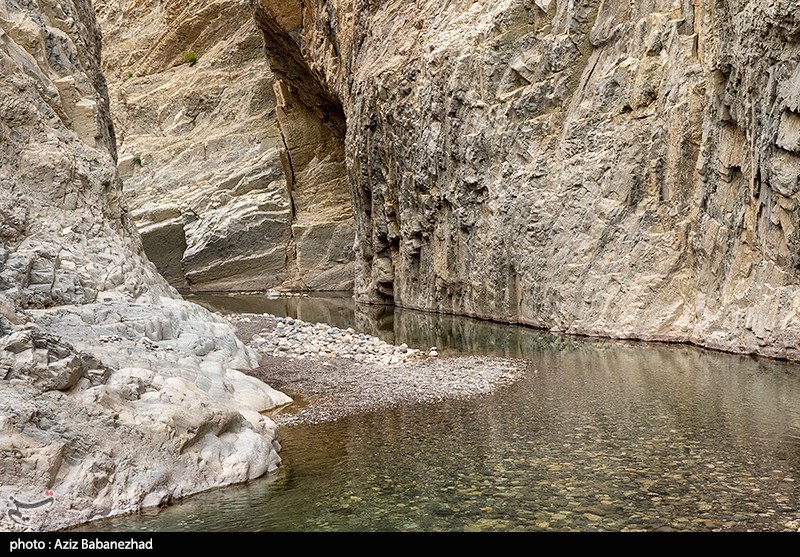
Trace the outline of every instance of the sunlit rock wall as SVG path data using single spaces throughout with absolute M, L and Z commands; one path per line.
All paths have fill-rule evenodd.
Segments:
M 142 233 L 145 250 L 161 272 L 175 287 L 203 291 L 284 289 L 313 290 L 351 290 L 353 286 L 353 220 L 340 129 L 334 138 L 315 115 L 294 104 L 290 90 L 275 79 L 265 59 L 262 39 L 248 3 L 237 0 L 204 0 L 197 2 L 174 2 L 99 0 L 94 2 L 103 31 L 104 54 L 103 67 L 108 79 L 113 114 L 120 147 L 120 169 L 134 220 Z
M 363 301 L 393 301 L 401 306 L 482 317 L 583 334 L 695 342 L 709 347 L 799 359 L 800 310 L 798 208 L 800 157 L 800 1 L 650 0 L 635 2 L 612 0 L 521 0 L 481 1 L 253 0 L 260 25 L 273 40 L 273 64 L 296 58 L 312 80 L 342 105 L 347 125 L 346 152 L 356 223 L 356 294 Z

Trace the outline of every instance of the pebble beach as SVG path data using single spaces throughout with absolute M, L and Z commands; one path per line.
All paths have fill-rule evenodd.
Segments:
M 405 345 L 395 346 L 369 335 L 320 323 L 314 324 L 289 317 L 284 318 L 263 314 L 238 314 L 227 316 L 242 341 L 261 355 L 261 367 L 247 372 L 294 398 L 295 403 L 274 414 L 272 418 L 278 425 L 289 426 L 300 423 L 318 423 L 335 420 L 354 413 L 365 412 L 402 404 L 412 404 L 486 395 L 521 378 L 529 365 L 522 360 L 482 357 L 440 358 L 435 347 L 412 348 Z

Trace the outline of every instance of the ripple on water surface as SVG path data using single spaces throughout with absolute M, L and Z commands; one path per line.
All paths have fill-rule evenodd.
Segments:
M 315 426 L 296 426 L 282 431 L 284 463 L 277 472 L 248 484 L 202 494 L 165 509 L 90 524 L 86 530 L 268 530 L 289 531 L 638 530 L 777 530 L 800 527 L 798 505 L 800 474 L 800 373 L 797 366 L 687 347 L 579 340 L 508 326 L 404 312 L 392 316 L 393 327 L 361 317 L 360 329 L 415 346 L 438 345 L 442 350 L 524 357 L 532 369 L 523 380 L 486 398 L 396 408 Z

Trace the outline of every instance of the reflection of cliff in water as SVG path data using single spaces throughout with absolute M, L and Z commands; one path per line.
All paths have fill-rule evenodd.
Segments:
M 356 330 L 371 334 L 396 345 L 404 343 L 415 348 L 425 349 L 433 346 L 438 347 L 441 356 L 461 354 L 488 355 L 503 357 L 530 359 L 544 351 L 576 349 L 577 339 L 522 326 L 490 322 L 458 316 L 428 313 L 389 306 L 369 305 L 355 305 Z
M 125 517 L 90 525 L 92 529 L 220 530 L 458 531 L 474 529 L 515 530 L 774 530 L 796 518 L 800 495 L 800 366 L 684 346 L 560 337 L 530 329 L 372 306 L 351 313 L 362 328 L 392 334 L 398 343 L 418 339 L 439 346 L 461 344 L 466 352 L 523 355 L 530 363 L 530 372 L 518 382 L 485 397 L 406 406 L 347 417 L 336 422 L 288 428 L 282 432 L 283 464 L 276 474 L 256 482 L 191 498 L 154 516 Z
M 387 342 L 397 345 L 404 343 L 414 348 L 425 349 L 434 346 L 438 348 L 440 355 L 471 354 L 530 359 L 541 352 L 574 350 L 588 343 L 598 346 L 618 346 L 620 341 L 563 336 L 523 326 L 498 323 L 451 315 L 428 313 L 386 305 L 372 305 L 356 304 L 350 293 L 271 298 L 261 294 L 191 294 L 187 299 L 222 314 L 266 313 L 282 317 L 291 317 L 313 323 L 324 323 L 344 329 L 349 328 L 378 337 Z
M 520 358 L 529 358 L 545 350 L 566 349 L 573 344 L 568 337 L 558 337 L 543 331 L 524 327 L 490 322 L 450 315 L 439 315 L 398 308 L 394 313 L 394 324 L 395 344 L 405 343 L 413 347 L 437 346 L 441 355 L 470 354 Z
M 313 323 L 323 322 L 339 328 L 349 328 L 378 337 L 387 342 L 397 345 L 404 343 L 415 348 L 426 349 L 432 346 L 438 347 L 441 355 L 474 354 L 526 358 L 545 350 L 566 349 L 574 343 L 572 339 L 525 327 L 489 322 L 457 316 L 427 313 L 384 305 L 357 305 L 349 293 L 335 295 L 270 298 L 262 294 L 219 295 L 215 294 L 189 295 L 188 299 L 222 314 L 241 313 L 267 313 L 281 317 L 287 316 Z
M 222 314 L 254 313 L 259 314 L 266 313 L 280 317 L 291 317 L 312 323 L 326 323 L 339 328 L 355 327 L 354 304 L 351 293 L 344 292 L 340 293 L 327 293 L 323 296 L 310 295 L 306 296 L 267 297 L 263 294 L 197 294 L 187 295 L 186 299 Z

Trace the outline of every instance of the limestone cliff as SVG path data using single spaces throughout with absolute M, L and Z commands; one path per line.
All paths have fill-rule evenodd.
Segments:
M 343 129 L 327 126 L 320 115 L 310 113 L 294 103 L 290 89 L 275 80 L 265 60 L 261 35 L 254 23 L 249 3 L 236 0 L 204 0 L 189 3 L 175 2 L 100 0 L 94 2 L 104 34 L 103 66 L 107 76 L 120 151 L 120 167 L 133 216 L 141 232 L 147 254 L 173 285 L 199 291 L 284 289 L 349 290 L 353 283 L 353 220 L 344 162 Z
M 360 300 L 516 322 L 572 333 L 692 342 L 709 347 L 800 359 L 800 224 L 798 217 L 800 161 L 800 1 L 796 0 L 499 0 L 495 2 L 466 0 L 252 0 L 275 75 L 303 91 L 309 81 L 342 106 L 347 126 L 345 145 L 356 224 L 356 292 Z
M 115 146 L 105 82 L 100 69 L 100 36 L 89 0 L 0 0 L 0 325 L 0 529 L 51 529 L 156 504 L 203 489 L 251 479 L 278 465 L 276 425 L 259 413 L 288 401 L 288 397 L 239 372 L 257 365 L 256 354 L 242 345 L 224 320 L 193 304 L 185 303 L 145 258 L 140 239 L 120 200 L 122 187 L 115 165 Z

